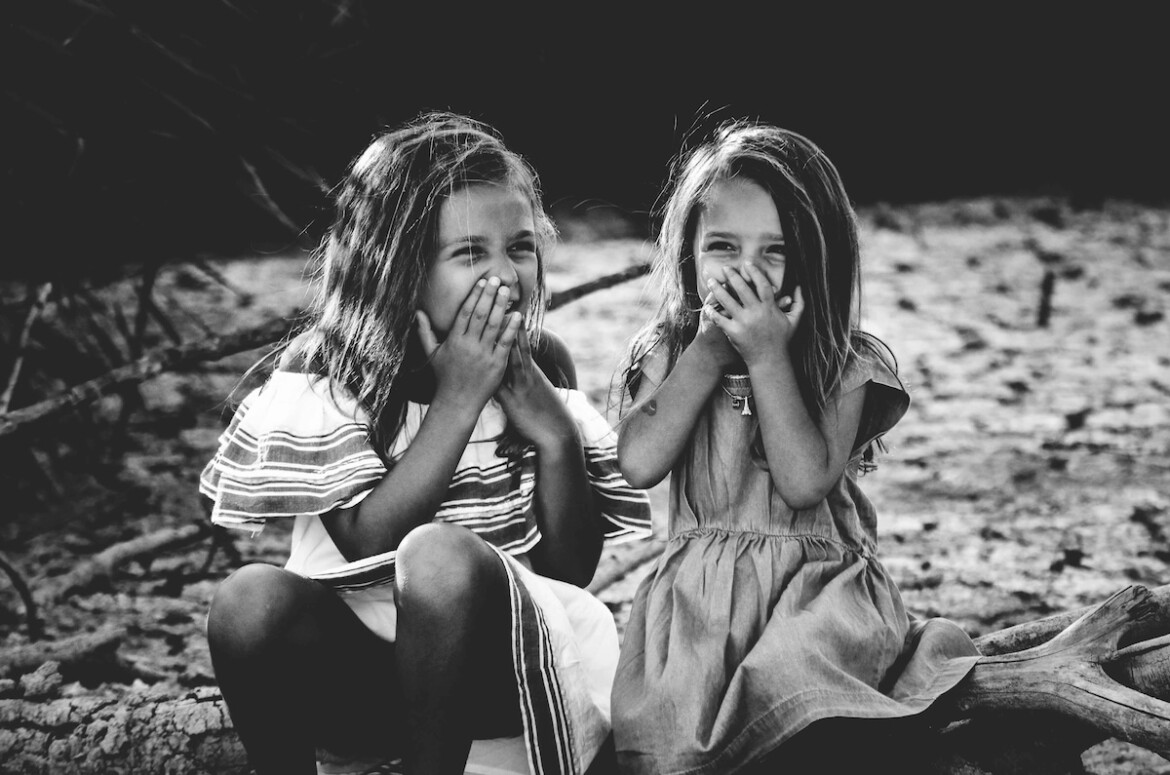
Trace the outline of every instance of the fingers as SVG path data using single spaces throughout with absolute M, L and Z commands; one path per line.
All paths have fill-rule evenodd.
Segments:
M 725 273 L 727 280 L 727 284 L 735 293 L 738 297 L 742 305 L 754 301 L 758 301 L 761 297 L 739 270 L 731 269 Z M 748 264 L 749 270 L 755 268 Z
M 510 302 L 511 292 L 507 286 L 499 285 L 497 290 L 485 324 L 481 332 L 482 337 L 493 342 L 497 339 L 500 328 L 503 323 L 506 310 Z M 489 292 L 493 284 L 489 279 L 488 290 Z
M 489 327 L 489 322 L 493 312 L 498 303 L 501 292 L 500 280 L 496 277 L 491 277 L 485 281 L 481 279 L 476 285 L 481 289 L 480 295 L 474 306 L 467 330 L 467 333 L 476 338 L 483 338 Z M 502 313 L 497 317 L 497 324 L 502 317 Z M 492 341 L 495 340 L 494 331 Z
M 708 297 L 707 306 L 714 306 L 712 302 L 717 303 L 724 310 L 738 310 L 742 308 L 739 302 L 724 286 L 713 279 L 708 279 L 707 283 L 710 293 Z
M 532 364 L 531 343 L 527 330 L 523 324 L 522 316 L 516 315 L 521 318 L 521 323 L 512 343 L 508 356 L 509 379 L 514 382 L 521 375 L 528 373 Z
M 791 304 L 785 311 L 785 313 L 791 323 L 794 325 L 799 321 L 804 308 L 804 302 L 802 290 L 800 286 L 796 286 L 793 293 Z
M 746 273 L 754 289 L 756 298 L 761 301 L 772 302 L 775 298 L 775 289 L 767 275 L 753 263 L 746 263 L 745 266 Z
M 532 359 L 532 355 L 531 340 L 526 329 L 522 329 L 518 334 L 516 339 L 517 347 L 521 356 L 527 361 Z
M 497 340 L 511 296 L 511 292 L 496 276 L 486 279 L 480 279 L 471 290 L 460 309 L 451 334 L 465 333 L 477 339 L 487 339 L 493 343 Z
M 480 279 L 469 293 L 460 308 L 452 327 L 451 335 L 467 332 L 471 327 L 471 321 L 478 304 L 482 299 L 484 289 L 486 285 L 486 280 Z
M 732 319 L 719 311 L 712 309 L 708 312 L 705 312 L 707 319 L 718 328 L 726 335 L 729 332 L 727 327 L 733 323 Z
M 439 345 L 437 338 L 433 332 L 429 318 L 423 310 L 417 310 L 415 315 L 418 329 L 419 337 L 425 353 L 428 359 L 431 357 Z
M 514 312 L 508 314 L 502 330 L 496 344 L 497 350 L 506 350 L 510 351 L 513 347 L 518 335 L 522 328 L 523 315 L 518 312 Z

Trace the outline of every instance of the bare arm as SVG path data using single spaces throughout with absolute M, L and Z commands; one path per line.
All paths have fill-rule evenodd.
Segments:
M 803 310 L 802 291 L 797 288 L 791 301 L 791 308 L 785 311 L 774 299 L 774 290 L 765 274 L 748 263 L 744 273 L 754 285 L 754 289 L 734 270 L 726 272 L 727 282 L 739 298 L 734 297 L 716 283 L 711 292 L 723 305 L 725 312 L 716 316 L 715 322 L 727 335 L 748 365 L 765 451 L 774 485 L 785 502 L 794 509 L 807 508 L 819 502 L 842 475 L 848 462 L 859 425 L 866 392 L 862 387 L 831 401 L 819 423 L 814 422 L 803 402 L 789 353 L 789 344 Z
M 660 482 L 671 470 L 686 444 L 692 430 L 710 395 L 719 383 L 725 367 L 736 360 L 736 355 L 726 337 L 714 325 L 702 328 L 662 382 L 656 385 L 644 379 L 628 416 L 619 431 L 618 448 L 619 467 L 627 482 L 637 488 L 649 488 Z
M 584 587 L 591 580 L 600 557 L 604 533 L 603 521 L 587 478 L 583 446 L 576 423 L 543 370 L 536 365 L 526 333 L 521 330 L 515 342 L 507 374 L 497 396 L 513 425 L 536 446 L 537 463 L 535 501 L 537 520 L 542 538 L 529 554 L 534 570 L 544 575 Z M 549 370 L 562 376 L 569 387 L 575 387 L 575 369 L 567 349 L 556 336 L 546 332 L 542 347 Z
M 859 424 L 865 397 L 865 387 L 856 389 L 838 399 L 827 407 L 819 424 L 813 422 L 802 400 L 786 350 L 772 358 L 748 364 L 753 386 L 767 386 L 753 389 L 765 454 L 774 484 L 782 499 L 793 509 L 809 508 L 820 502 L 842 475 L 848 462 Z
M 441 504 L 482 409 L 501 380 L 520 322 L 519 314 L 505 315 L 508 298 L 503 294 L 473 291 L 465 302 L 447 339 L 439 346 L 424 313 L 419 312 L 419 334 L 436 373 L 437 389 L 418 433 L 400 459 L 364 500 L 350 509 L 340 509 L 322 516 L 324 525 L 343 556 L 350 561 L 394 550 L 411 529 L 430 522 Z

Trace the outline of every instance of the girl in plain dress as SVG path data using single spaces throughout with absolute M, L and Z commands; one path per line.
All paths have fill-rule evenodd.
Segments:
M 733 773 L 756 767 L 808 763 L 831 772 L 841 753 L 875 754 L 855 733 L 861 726 L 829 719 L 899 719 L 918 715 L 968 674 L 980 655 L 960 627 L 943 619 L 916 621 L 905 612 L 898 590 L 876 557 L 876 513 L 859 486 L 859 474 L 871 468 L 880 439 L 905 414 L 909 401 L 888 348 L 858 329 L 859 251 L 855 217 L 836 169 L 820 148 L 799 134 L 766 124 L 736 120 L 679 161 L 664 209 L 655 268 L 663 303 L 631 349 L 624 382 L 630 402 L 619 427 L 619 468 L 633 486 L 650 488 L 671 473 L 668 544 L 659 562 L 636 592 L 613 689 L 614 734 L 619 764 L 628 773 Z

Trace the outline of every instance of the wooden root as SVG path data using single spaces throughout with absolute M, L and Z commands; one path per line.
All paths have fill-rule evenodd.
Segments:
M 1158 698 L 1170 683 L 1170 647 L 1163 638 L 1118 650 L 1118 644 L 1135 625 L 1155 615 L 1158 609 L 1149 591 L 1141 587 L 1127 587 L 1086 613 L 1051 640 L 1023 651 L 985 657 L 950 696 L 952 712 L 958 717 L 981 718 L 1007 712 L 1030 711 L 1050 711 L 1098 732 L 1097 737 L 1110 737 L 1130 742 L 1170 759 L 1170 704 Z M 1131 687 L 1119 682 L 1114 676 L 1123 677 L 1134 683 Z

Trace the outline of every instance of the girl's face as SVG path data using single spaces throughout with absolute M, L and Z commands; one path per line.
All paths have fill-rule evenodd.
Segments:
M 434 331 L 443 338 L 448 333 L 460 308 L 479 279 L 497 277 L 511 292 L 511 303 L 507 311 L 526 313 L 537 281 L 539 262 L 536 250 L 536 228 L 532 208 L 527 197 L 514 188 L 486 183 L 471 185 L 456 191 L 443 202 L 439 211 L 438 244 L 420 306 L 430 319 Z
M 786 266 L 785 237 L 777 210 L 771 197 L 763 187 L 746 178 L 734 177 L 715 183 L 701 207 L 692 249 L 695 260 L 699 294 L 706 298 L 708 278 L 724 283 L 728 268 L 742 269 L 745 264 L 752 263 L 766 275 L 775 289 L 781 288 Z

